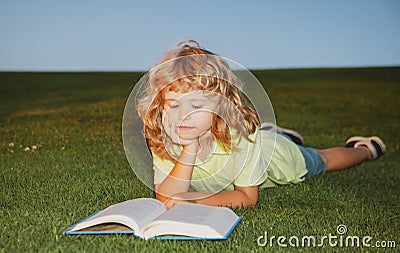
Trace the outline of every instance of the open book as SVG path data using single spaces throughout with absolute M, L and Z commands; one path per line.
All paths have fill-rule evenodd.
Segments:
M 131 234 L 144 239 L 156 238 L 163 239 L 208 239 L 213 240 L 226 239 L 241 219 L 231 209 L 224 207 L 216 207 L 198 204 L 184 203 L 175 206 L 167 210 L 161 201 L 150 198 L 139 198 L 112 205 L 105 209 L 89 216 L 72 226 L 64 230 L 63 234 L 114 234 L 116 233 Z

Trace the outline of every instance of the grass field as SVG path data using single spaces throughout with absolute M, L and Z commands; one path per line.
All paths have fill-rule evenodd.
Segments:
M 268 91 L 280 125 L 298 130 L 304 137 L 306 145 L 322 148 L 332 146 L 343 146 L 345 139 L 353 135 L 379 135 L 386 142 L 388 151 L 382 158 L 342 172 L 325 174 L 298 185 L 261 190 L 259 204 L 253 209 L 235 209 L 236 213 L 243 216 L 243 220 L 226 241 L 145 241 L 129 236 L 65 236 L 61 234 L 64 229 L 94 211 L 128 199 L 155 196 L 136 177 L 125 157 L 121 137 L 121 126 L 123 110 L 131 88 L 140 77 L 141 73 L 0 73 L 0 248 L 2 252 L 56 252 L 149 251 L 166 252 L 174 251 L 209 252 L 287 251 L 275 242 L 272 247 L 268 245 L 263 247 L 257 245 L 257 238 L 267 232 L 269 236 L 314 236 L 318 238 L 331 234 L 338 236 L 336 229 L 340 223 L 348 227 L 347 236 L 372 237 L 371 246 L 378 242 L 395 241 L 397 251 L 400 246 L 400 199 L 399 195 L 400 167 L 400 68 L 367 68 L 363 69 L 321 69 L 253 71 Z M 326 241 L 325 246 L 318 251 L 355 251 L 354 247 L 330 247 Z M 377 251 L 377 248 L 360 247 L 366 251 Z M 302 247 L 302 251 L 309 251 L 311 247 Z

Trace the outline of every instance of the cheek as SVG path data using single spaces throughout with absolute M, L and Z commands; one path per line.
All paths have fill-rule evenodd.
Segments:
M 175 122 L 178 120 L 178 112 L 177 114 L 176 110 L 168 110 L 167 112 L 169 121 L 170 123 Z
M 168 119 L 168 123 L 172 124 L 171 123 L 175 121 L 176 121 L 176 117 L 177 117 L 175 112 L 173 112 L 175 111 L 169 108 L 164 108 L 162 118 L 163 116 L 163 120 Z
M 210 128 L 212 124 L 213 120 L 212 113 L 206 112 L 202 112 L 200 113 L 199 114 L 197 120 L 199 120 L 199 121 L 204 128 Z

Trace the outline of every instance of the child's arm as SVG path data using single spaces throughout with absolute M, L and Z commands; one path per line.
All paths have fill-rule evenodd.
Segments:
M 244 207 L 257 205 L 258 199 L 258 186 L 248 186 L 244 187 L 236 186 L 233 191 L 221 192 L 214 194 L 202 192 L 188 192 L 193 171 L 197 152 L 200 144 L 198 140 L 197 140 L 187 145 L 183 145 L 183 149 L 178 160 L 167 177 L 159 184 L 155 185 L 156 194 L 156 198 L 164 203 L 167 208 L 169 208 L 179 203 L 186 202 L 199 203 L 209 205 L 220 206 L 239 207 L 244 206 Z
M 190 144 L 183 146 L 183 149 L 178 159 L 173 168 L 169 174 L 164 180 L 163 182 L 156 186 L 156 196 L 160 201 L 164 201 L 173 196 L 179 193 L 188 192 L 191 178 L 193 171 L 196 155 L 199 145 L 197 140 Z
M 218 206 L 238 207 L 242 207 L 255 206 L 258 201 L 258 186 L 253 186 L 243 187 L 235 186 L 235 190 L 231 191 L 221 192 L 214 194 L 207 193 L 201 192 L 181 192 L 176 194 L 171 198 L 166 198 L 160 199 L 157 193 L 157 198 L 163 201 L 166 207 L 169 208 L 177 204 L 184 202 L 189 202 L 209 205 Z

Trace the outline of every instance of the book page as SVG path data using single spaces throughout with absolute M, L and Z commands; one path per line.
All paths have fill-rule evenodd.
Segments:
M 140 198 L 126 201 L 110 206 L 96 214 L 85 220 L 77 224 L 71 231 L 75 231 L 95 225 L 103 223 L 120 223 L 130 227 L 135 230 L 135 234 L 141 235 L 141 229 L 146 225 L 166 211 L 163 203 L 155 199 L 147 198 Z
M 239 218 L 233 211 L 228 208 L 222 207 L 216 207 L 198 204 L 183 203 L 173 207 L 158 217 L 144 228 L 146 238 L 156 235 L 168 234 L 183 235 L 195 236 L 207 238 L 213 237 L 216 238 L 223 238 L 237 222 Z M 168 231 L 165 229 L 169 227 Z M 197 235 L 195 231 L 199 233 Z

